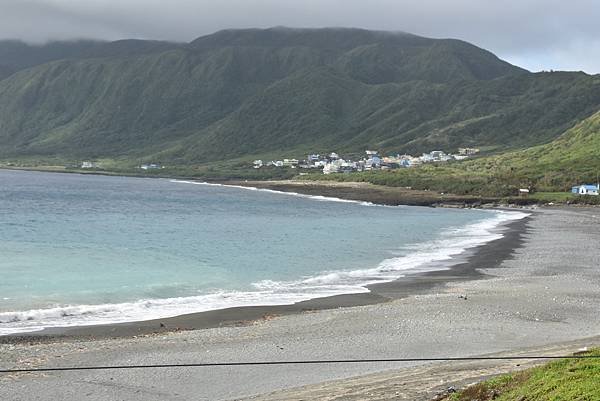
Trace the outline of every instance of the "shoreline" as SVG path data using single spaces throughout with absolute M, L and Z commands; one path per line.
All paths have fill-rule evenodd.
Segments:
M 286 305 L 250 306 L 235 307 L 180 315 L 159 319 L 97 325 L 65 327 L 52 327 L 37 331 L 11 334 L 0 337 L 0 344 L 26 342 L 46 342 L 88 339 L 128 337 L 207 329 L 219 327 L 250 325 L 258 321 L 264 321 L 283 316 L 335 309 L 377 304 L 417 295 L 425 294 L 455 281 L 464 281 L 481 279 L 488 276 L 477 269 L 483 262 L 487 266 L 496 267 L 522 245 L 522 237 L 526 232 L 527 222 L 532 216 L 528 216 L 517 220 L 503 222 L 492 230 L 502 232 L 502 237 L 466 250 L 448 261 L 431 263 L 425 272 L 406 272 L 404 276 L 393 281 L 368 285 L 369 292 L 337 295 L 311 299 Z
M 505 244 L 505 254 L 498 253 L 501 246 L 490 247 L 487 255 L 481 252 L 468 255 L 479 276 L 472 280 L 467 268 L 458 279 L 437 286 L 422 288 L 422 293 L 367 305 L 274 316 L 201 330 L 163 332 L 121 337 L 56 337 L 47 341 L 30 340 L 0 345 L 0 368 L 25 367 L 103 366 L 270 361 L 464 357 L 499 355 L 565 354 L 600 344 L 600 309 L 597 241 L 600 237 L 600 225 L 588 223 L 600 221 L 599 209 L 542 209 L 529 217 L 515 247 Z M 136 401 L 201 399 L 220 400 L 249 400 L 331 399 L 338 394 L 349 400 L 392 399 L 431 400 L 439 389 L 471 383 L 483 377 L 520 368 L 514 363 L 397 363 L 380 363 L 275 366 L 118 370 L 50 373 L 0 376 L 0 398 L 27 400 L 39 399 L 39 393 L 55 399 L 78 400 L 84 394 L 92 401 L 120 398 Z
M 175 180 L 190 181 L 200 183 L 215 184 L 227 186 L 239 186 L 273 190 L 281 192 L 295 192 L 305 195 L 334 197 L 349 200 L 370 202 L 378 205 L 397 206 L 415 206 L 465 208 L 493 208 L 510 206 L 502 198 L 481 196 L 462 196 L 450 194 L 439 194 L 435 192 L 377 185 L 364 182 L 308 181 L 290 179 L 286 180 L 267 180 L 215 179 L 173 175 L 153 175 L 107 171 L 69 170 L 0 166 L 0 170 L 66 174 L 73 174 L 99 176 Z M 520 206 L 531 206 L 544 204 L 533 199 L 521 198 L 511 198 L 512 204 Z

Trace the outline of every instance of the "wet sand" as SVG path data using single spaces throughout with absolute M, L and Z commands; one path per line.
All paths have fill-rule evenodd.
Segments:
M 0 345 L 0 367 L 74 366 L 173 363 L 318 359 L 449 357 L 482 355 L 501 352 L 519 353 L 526 349 L 539 349 L 543 352 L 566 352 L 578 347 L 598 345 L 600 329 L 600 258 L 597 251 L 600 240 L 600 209 L 546 209 L 535 213 L 519 227 L 516 223 L 504 238 L 480 248 L 460 264 L 447 271 L 415 275 L 407 281 L 373 287 L 373 295 L 384 299 L 363 300 L 361 305 L 330 309 L 307 304 L 289 314 L 259 308 L 252 317 L 250 311 L 239 308 L 231 319 L 217 319 L 204 330 L 170 331 L 169 325 L 182 326 L 185 319 L 201 319 L 192 315 L 163 322 L 167 327 L 163 333 L 144 332 L 111 338 L 109 333 L 57 333 L 41 342 L 34 337 Z M 23 400 L 43 399 L 92 400 L 159 400 L 290 399 L 414 399 L 417 386 L 421 399 L 434 395 L 441 382 L 424 381 L 436 368 L 443 373 L 443 385 L 488 373 L 493 374 L 503 369 L 498 365 L 484 367 L 411 363 L 370 363 L 357 365 L 326 365 L 156 369 L 140 371 L 94 371 L 0 376 L 0 399 Z M 404 384 L 392 381 L 394 377 L 406 377 Z M 339 298 L 331 306 L 343 304 Z

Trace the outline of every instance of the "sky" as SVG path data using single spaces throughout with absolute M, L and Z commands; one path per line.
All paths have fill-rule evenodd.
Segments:
M 429 37 L 462 39 L 493 52 L 501 58 L 532 71 L 547 70 L 581 70 L 591 73 L 600 73 L 600 0 L 303 0 L 0 0 L 0 39 L 19 39 L 33 43 L 42 43 L 51 40 L 62 40 L 86 38 L 112 40 L 131 38 L 188 41 L 222 29 L 283 26 L 296 27 L 354 27 L 379 30 L 402 31 Z

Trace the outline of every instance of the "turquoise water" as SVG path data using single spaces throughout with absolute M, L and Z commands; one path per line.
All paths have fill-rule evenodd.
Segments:
M 411 269 L 424 268 L 428 262 L 448 259 L 468 248 L 499 237 L 493 229 L 501 222 L 519 216 L 507 213 L 410 207 L 387 207 L 231 187 L 195 184 L 183 181 L 9 171 L 0 172 L 0 334 L 36 330 L 51 326 L 67 326 L 149 319 L 234 306 L 290 303 L 304 299 L 343 293 L 364 292 L 366 284 L 396 279 Z

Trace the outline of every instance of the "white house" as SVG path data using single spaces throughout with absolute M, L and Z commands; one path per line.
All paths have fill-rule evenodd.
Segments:
M 596 196 L 599 195 L 599 186 L 597 185 L 583 184 L 584 185 L 576 186 L 572 187 L 572 193 L 580 195 L 592 195 Z
M 81 167 L 82 169 L 91 168 L 97 168 L 98 166 L 99 165 L 95 162 L 89 161 L 84 161 L 81 163 Z

